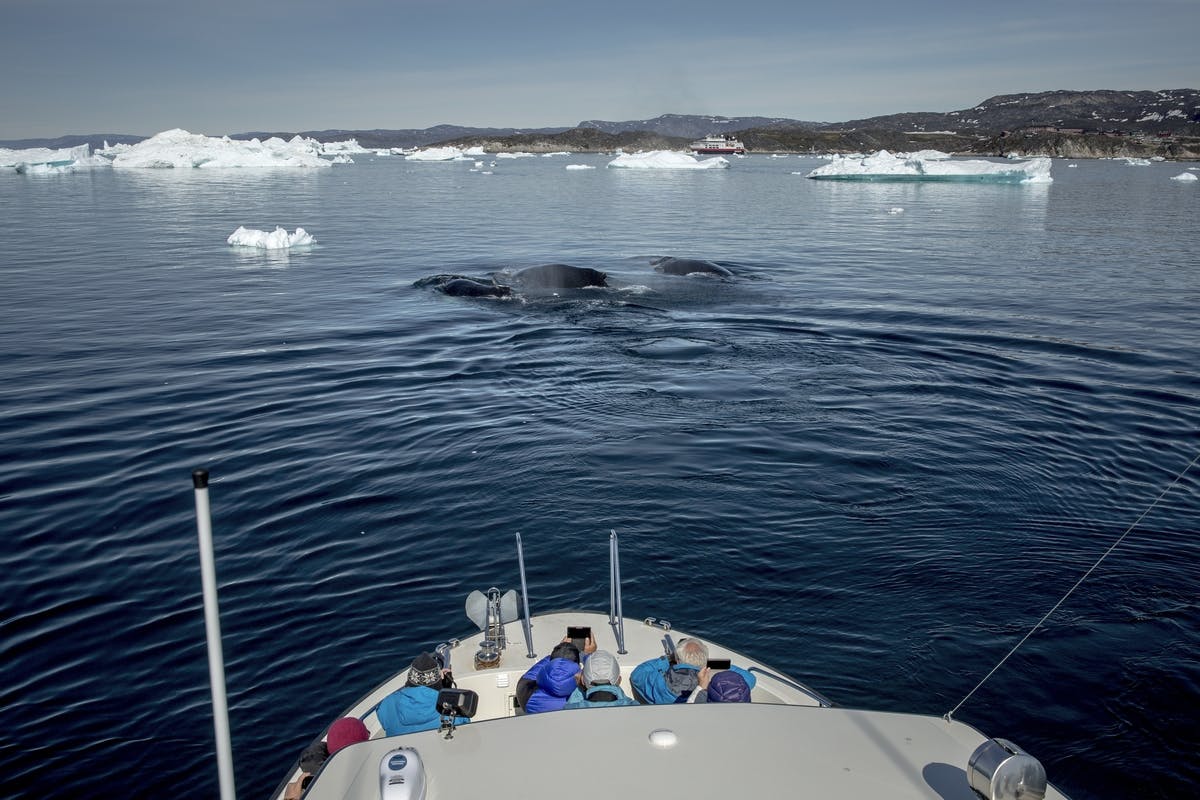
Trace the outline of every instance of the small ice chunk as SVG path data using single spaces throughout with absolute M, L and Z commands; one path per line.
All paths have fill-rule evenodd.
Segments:
M 292 247 L 312 244 L 316 240 L 301 227 L 297 227 L 295 232 L 289 234 L 286 229 L 277 226 L 273 232 L 253 229 L 247 229 L 242 225 L 227 238 L 227 243 L 232 246 L 248 247 L 271 250 L 287 249 Z
M 597 168 L 593 165 L 581 164 L 569 164 L 565 166 L 565 169 L 570 170 L 590 170 Z
M 1200 180 L 1195 173 L 1189 172 L 1184 172 L 1170 178 L 1172 181 L 1186 182 L 1195 182 Z

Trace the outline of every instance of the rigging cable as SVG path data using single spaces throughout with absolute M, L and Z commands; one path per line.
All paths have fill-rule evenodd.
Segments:
M 1068 598 L 1139 524 L 1175 486 L 1200 459 L 1200 451 L 1197 454 L 1125 531 L 1034 626 L 956 706 L 943 716 L 947 721 L 951 721 L 952 717 L 971 697 L 978 689 L 982 687 L 1019 648 L 1025 643 Z

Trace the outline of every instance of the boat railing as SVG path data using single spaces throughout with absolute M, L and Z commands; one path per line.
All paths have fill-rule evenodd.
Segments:
M 521 585 L 521 593 L 523 604 L 523 616 L 522 623 L 524 636 L 527 648 L 527 657 L 532 659 L 536 657 L 533 648 L 525 565 L 523 555 L 523 546 L 520 532 L 516 532 L 516 539 Z
M 818 702 L 823 707 L 832 707 L 834 703 L 818 692 L 800 683 L 758 666 L 750 666 L 748 671 L 765 677 L 808 695 Z
M 220 625 L 212 525 L 208 492 L 209 472 L 201 468 L 192 472 L 201 567 L 202 587 L 213 711 L 216 752 L 218 764 L 219 794 L 221 800 L 234 800 L 236 794 L 222 644 Z
M 621 590 L 618 535 L 615 530 L 610 530 L 610 600 L 609 623 L 613 630 L 618 647 L 618 654 L 623 655 L 627 653 L 624 642 L 624 633 Z

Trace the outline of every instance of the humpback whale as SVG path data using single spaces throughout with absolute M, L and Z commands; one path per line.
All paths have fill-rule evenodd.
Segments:
M 511 276 L 513 284 L 522 287 L 556 289 L 570 289 L 607 286 L 607 274 L 594 269 L 554 263 L 525 268 L 516 272 Z
M 507 297 L 513 295 L 515 289 L 545 289 L 552 290 L 607 286 L 607 274 L 594 269 L 555 263 L 525 268 L 512 273 L 504 272 L 497 273 L 490 277 L 476 277 L 454 274 L 438 274 L 419 279 L 413 285 L 420 288 L 431 288 L 448 295 L 467 297 Z
M 484 296 L 501 297 L 511 296 L 512 291 L 510 287 L 498 284 L 485 282 L 469 278 L 456 278 L 441 284 L 440 289 L 443 293 L 454 296 L 461 296 L 480 297 Z
M 651 263 L 656 271 L 666 274 L 677 275 L 703 274 L 721 277 L 733 277 L 733 273 L 725 267 L 710 261 L 697 259 L 666 257 L 652 259 Z
M 512 289 L 508 286 L 497 284 L 491 281 L 465 276 L 449 274 L 440 274 L 420 279 L 413 284 L 418 287 L 430 287 L 452 296 L 477 297 L 506 297 L 512 295 Z

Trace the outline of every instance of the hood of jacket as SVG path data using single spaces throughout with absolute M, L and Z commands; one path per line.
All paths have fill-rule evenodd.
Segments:
M 377 716 L 386 731 L 394 731 L 434 721 L 440 721 L 440 717 L 436 709 L 437 691 L 427 686 L 404 687 L 383 699 L 377 710 Z
M 537 684 L 539 689 L 553 696 L 565 698 L 570 696 L 577 686 L 575 677 L 580 669 L 579 665 L 570 659 L 560 658 L 552 658 L 541 671 L 537 678 Z

